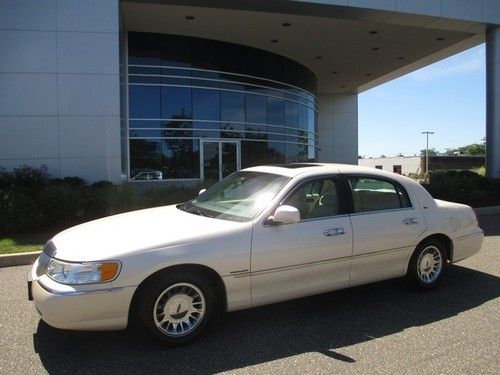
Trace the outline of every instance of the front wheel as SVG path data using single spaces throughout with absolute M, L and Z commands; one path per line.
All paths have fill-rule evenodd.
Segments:
M 438 285 L 442 278 L 447 264 L 446 254 L 444 245 L 440 242 L 436 240 L 428 240 L 418 246 L 413 254 L 408 267 L 406 277 L 410 284 L 418 289 L 427 290 L 431 289 Z
M 200 334 L 212 316 L 215 299 L 215 295 L 208 281 L 202 277 L 188 273 L 176 272 L 172 274 L 165 273 L 158 276 L 143 289 L 139 304 L 139 319 L 143 327 L 156 338 L 167 345 L 176 346 L 190 342 Z

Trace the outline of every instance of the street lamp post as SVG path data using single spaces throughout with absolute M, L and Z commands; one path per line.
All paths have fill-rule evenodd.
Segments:
M 429 142 L 429 134 L 434 134 L 434 132 L 427 131 L 423 131 L 422 134 L 426 134 L 426 154 L 425 152 L 426 164 L 425 176 L 427 183 L 428 181 L 429 174 L 428 171 L 428 160 Z

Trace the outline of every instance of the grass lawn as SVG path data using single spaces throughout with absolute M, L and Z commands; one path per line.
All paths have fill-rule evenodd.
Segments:
M 30 233 L 28 234 L 19 234 L 13 235 L 6 237 L 0 237 L 0 254 L 7 254 L 27 252 L 40 251 L 47 240 L 51 238 L 53 234 L 45 233 L 38 233 L 34 234 Z

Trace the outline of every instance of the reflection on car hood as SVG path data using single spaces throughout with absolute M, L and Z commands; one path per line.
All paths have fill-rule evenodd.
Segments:
M 173 206 L 166 206 L 136 211 L 107 217 L 70 228 L 56 235 L 52 240 L 56 248 L 55 258 L 70 261 L 87 261 L 107 259 L 118 259 L 125 254 L 153 249 L 208 239 L 241 229 L 241 223 L 204 217 L 182 211 Z

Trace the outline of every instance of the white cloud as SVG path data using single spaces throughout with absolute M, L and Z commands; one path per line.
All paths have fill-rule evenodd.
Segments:
M 484 44 L 472 49 L 433 64 L 409 74 L 407 77 L 413 80 L 421 82 L 426 82 L 456 75 L 466 75 L 480 71 L 485 68 L 485 49 Z

